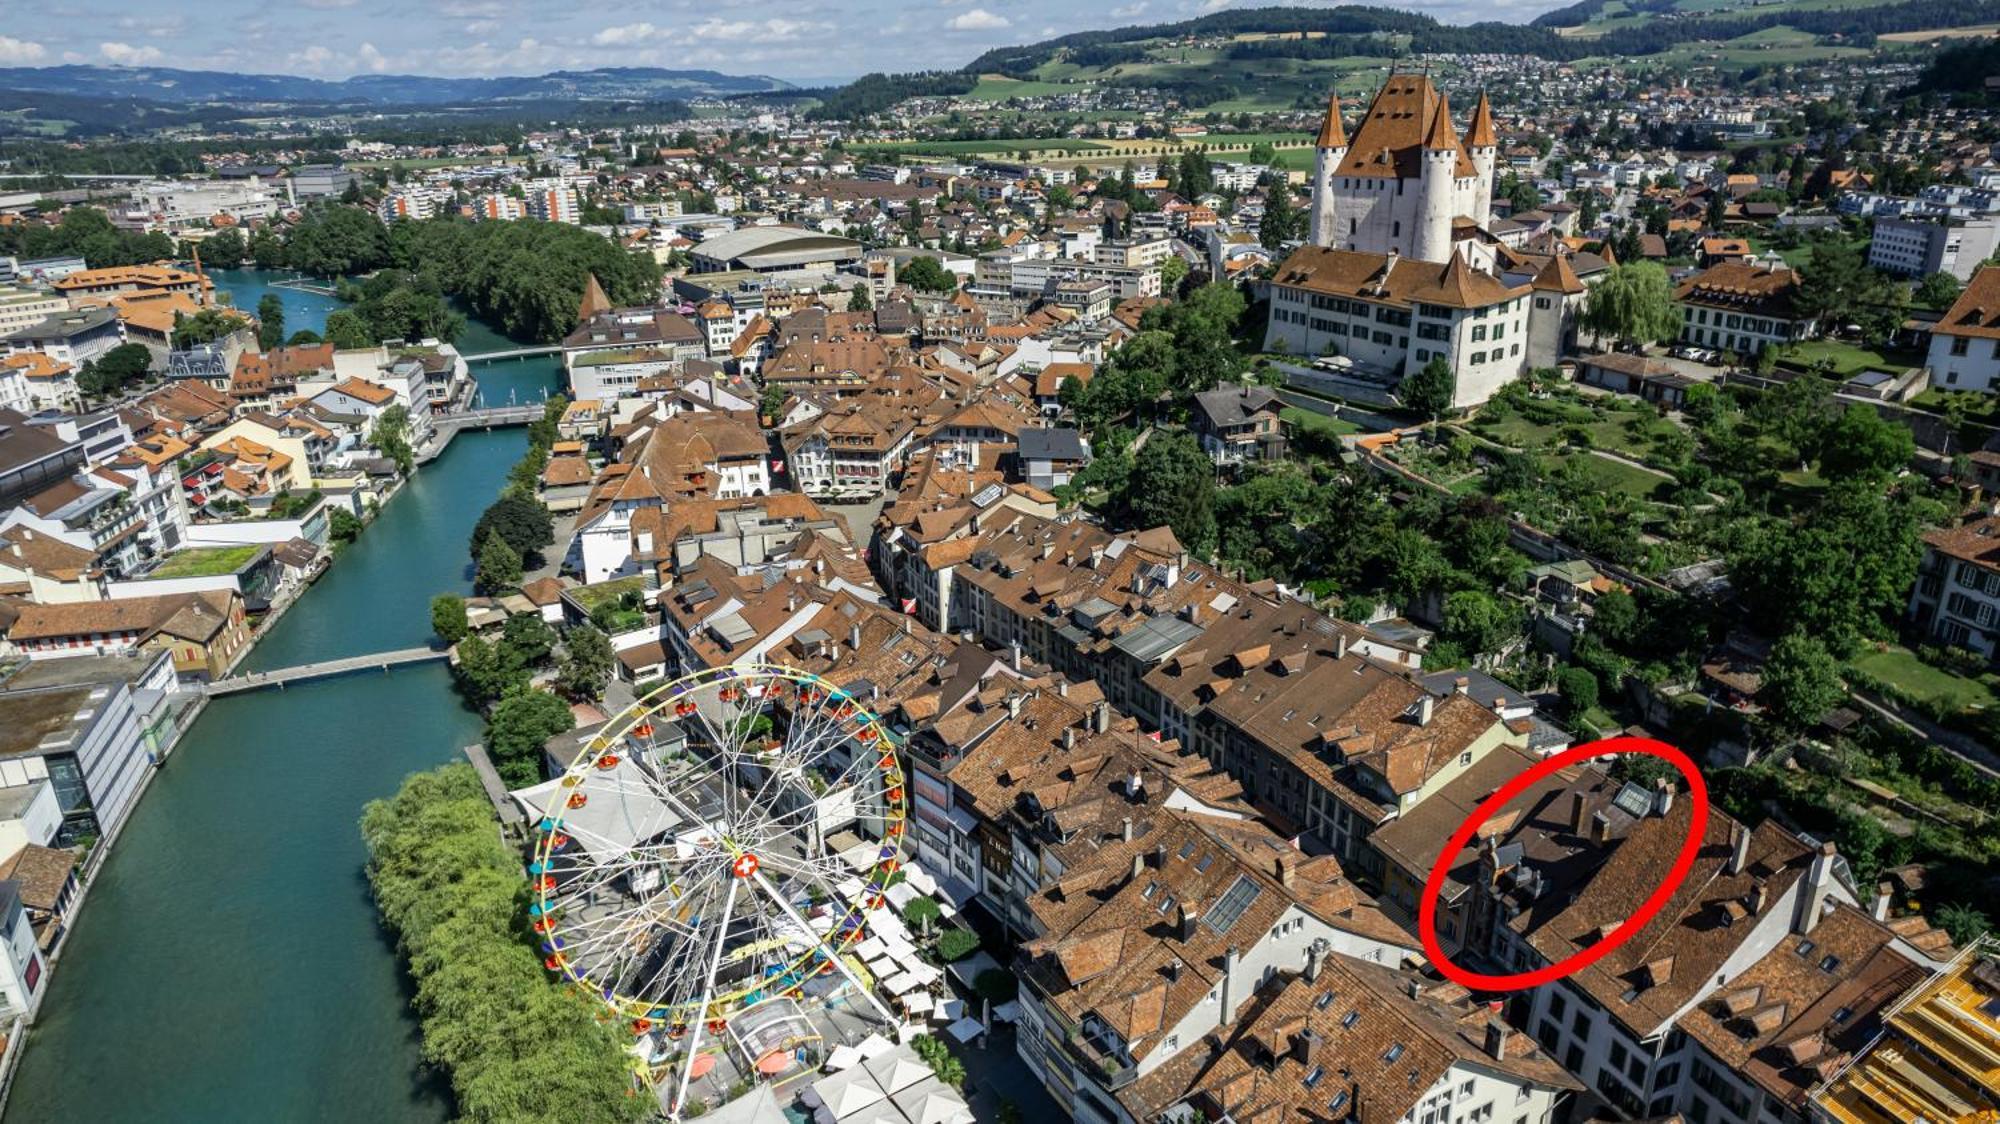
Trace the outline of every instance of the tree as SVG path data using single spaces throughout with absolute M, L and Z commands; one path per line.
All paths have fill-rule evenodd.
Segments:
M 551 662 L 558 640 L 555 630 L 536 613 L 510 615 L 503 627 L 499 650 L 502 661 L 510 666 L 525 670 L 533 670 L 547 666 Z
M 942 266 L 937 258 L 925 255 L 913 258 L 897 270 L 897 280 L 920 292 L 949 293 L 958 288 L 956 276 Z
M 214 233 L 199 243 L 198 250 L 205 265 L 216 268 L 229 268 L 239 265 L 247 255 L 246 243 L 241 233 L 232 227 Z
M 1572 716 L 1579 716 L 1596 706 L 1599 700 L 1600 687 L 1596 675 L 1586 667 L 1570 666 L 1562 669 L 1557 676 L 1558 690 Z
M 1520 633 L 1521 613 L 1515 603 L 1479 590 L 1460 590 L 1449 595 L 1445 600 L 1440 639 L 1458 646 L 1466 655 L 1495 654 Z
M 523 572 L 523 557 L 497 533 L 488 535 L 481 548 L 476 566 L 475 585 L 483 593 L 494 594 L 515 588 L 521 580 Z
M 1214 511 L 1215 489 L 1214 464 L 1192 436 L 1184 432 L 1155 431 L 1136 457 L 1128 485 L 1127 502 L 1136 524 L 1142 527 L 1170 526 L 1183 546 L 1197 556 L 1203 556 L 1214 543 L 1216 525 Z
M 1949 273 L 1937 272 L 1926 277 L 1916 286 L 1913 297 L 1916 303 L 1930 309 L 1941 310 L 1948 308 L 1957 298 L 1962 290 L 1962 285 L 1956 277 Z
M 356 541 L 366 526 L 361 519 L 345 507 L 336 506 L 331 509 L 329 517 L 328 531 L 330 539 L 337 548 L 342 548 Z
M 459 595 L 445 592 L 434 597 L 430 603 L 431 625 L 435 634 L 448 646 L 457 644 L 464 640 L 469 632 L 465 599 Z
M 320 205 L 309 209 L 285 239 L 285 261 L 293 268 L 322 277 L 342 277 L 391 264 L 390 239 L 382 223 L 372 212 L 349 206 Z
M 873 307 L 872 301 L 867 284 L 857 282 L 850 291 L 850 297 L 847 310 L 851 312 L 870 311 Z
M 1883 282 L 1867 265 L 1859 250 L 1843 241 L 1823 238 L 1814 244 L 1800 276 L 1794 299 L 1795 308 L 1806 317 L 1830 321 L 1850 317 L 1863 306 L 1876 300 Z
M 1294 203 L 1289 185 L 1277 182 L 1268 189 L 1264 212 L 1259 224 L 1259 244 L 1268 250 L 1276 251 L 1286 243 L 1303 237 L 1307 224 L 1306 215 Z
M 940 958 L 947 962 L 955 961 L 969 955 L 979 948 L 979 938 L 968 930 L 957 928 L 950 928 L 940 934 L 937 944 L 937 951 Z
M 558 673 L 558 684 L 563 693 L 573 698 L 592 699 L 601 698 L 606 684 L 611 679 L 614 663 L 614 654 L 607 636 L 594 625 L 585 623 L 570 629 L 563 642 L 564 654 Z
M 95 359 L 87 362 L 77 375 L 78 388 L 83 394 L 94 397 L 114 397 L 147 373 L 152 365 L 152 353 L 144 344 L 127 343 L 116 346 Z
M 1878 479 L 1892 475 L 1906 468 L 1915 456 L 1915 444 L 1912 431 L 1902 425 L 1886 420 L 1876 409 L 1854 403 L 1848 406 L 1825 430 L 1820 440 L 1822 473 L 1829 477 L 1868 477 Z
M 172 346 L 177 349 L 184 349 L 219 339 L 244 327 L 248 321 L 233 310 L 218 306 L 203 308 L 191 315 L 177 316 L 171 334 Z
M 470 553 L 476 562 L 479 558 L 489 535 L 497 534 L 524 559 L 554 543 L 553 520 L 547 508 L 540 502 L 531 498 L 508 495 L 496 500 L 481 515 L 469 538 Z
M 258 328 L 258 342 L 261 350 L 269 351 L 281 345 L 284 340 L 285 314 L 282 300 L 276 292 L 267 292 L 259 301 L 257 308 Z
M 524 688 L 529 678 L 525 671 L 507 665 L 496 648 L 482 637 L 472 633 L 464 637 L 456 646 L 457 661 L 452 669 L 458 685 L 468 702 L 478 706 L 497 700 L 511 691 Z
M 1817 637 L 1837 656 L 1847 656 L 1864 637 L 1882 634 L 1886 622 L 1900 616 L 1922 555 L 1921 529 L 1941 521 L 1943 512 L 1935 503 L 1900 490 L 1886 496 L 1877 483 L 1864 479 L 1834 480 L 1819 504 L 1788 523 L 1745 527 L 1730 555 L 1730 573 L 1742 603 L 1768 636 L 1799 632 Z
M 1783 637 L 1774 644 L 1764 665 L 1758 699 L 1764 705 L 1766 714 L 1778 728 L 1789 733 L 1801 732 L 1813 726 L 1846 695 L 1839 673 L 1839 663 L 1820 640 L 1803 632 L 1793 632 Z
M 414 452 L 408 440 L 409 418 L 407 407 L 398 402 L 384 410 L 376 418 L 367 437 L 369 445 L 395 462 L 400 473 L 407 476 L 414 470 Z
M 1975 906 L 1960 902 L 1945 905 L 1935 913 L 1937 924 L 1948 932 L 1954 942 L 1963 948 L 1991 930 L 1991 923 L 1986 914 Z
M 336 309 L 329 313 L 325 323 L 324 340 L 338 350 L 356 350 L 373 348 L 380 342 L 364 319 L 355 311 L 348 309 Z
M 556 696 L 545 691 L 530 689 L 514 693 L 500 700 L 495 706 L 486 732 L 485 743 L 494 765 L 510 789 L 538 784 L 542 779 L 541 757 L 543 748 L 549 739 L 574 728 L 574 719 L 568 705 Z
M 1424 366 L 1404 380 L 1401 390 L 1403 405 L 1412 412 L 1434 422 L 1452 408 L 1455 391 L 1455 375 L 1447 359 L 1437 355 Z
M 928 935 L 932 926 L 941 918 L 941 911 L 936 902 L 928 897 L 919 896 L 912 899 L 903 910 L 902 918 L 908 924 L 916 928 L 920 934 Z
M 1681 311 L 1673 304 L 1673 290 L 1664 268 L 1656 263 L 1640 261 L 1617 264 L 1590 290 L 1579 322 L 1598 336 L 1609 335 L 1622 342 L 1650 342 L 1670 340 L 1679 334 L 1682 324 Z

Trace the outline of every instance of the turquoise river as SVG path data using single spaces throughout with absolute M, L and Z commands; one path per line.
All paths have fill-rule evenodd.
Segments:
M 424 665 L 215 700 L 156 777 L 94 883 L 60 960 L 7 1105 L 7 1121 L 171 1122 L 357 1120 L 435 1124 L 451 1115 L 448 1088 L 420 1065 L 418 1032 L 393 946 L 378 925 L 365 881 L 358 818 L 366 801 L 389 794 L 407 773 L 451 760 L 481 732 L 478 717 L 458 704 L 442 666 Z M 516 430 L 465 433 L 388 504 L 367 531 L 261 640 L 248 666 L 260 668 L 418 645 L 429 639 L 427 600 L 438 591 L 470 589 L 466 536 L 524 446 Z M 556 363 L 543 358 L 475 367 L 486 402 L 538 399 L 556 384 Z M 287 329 L 319 328 L 335 300 L 279 289 L 287 304 Z M 273 275 L 217 270 L 218 285 L 252 309 Z M 500 335 L 474 323 L 458 344 L 467 354 L 511 346 Z

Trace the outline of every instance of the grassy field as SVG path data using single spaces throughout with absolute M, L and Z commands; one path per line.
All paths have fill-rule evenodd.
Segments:
M 264 547 L 257 545 L 186 549 L 170 555 L 156 569 L 146 576 L 150 578 L 189 578 L 212 577 L 233 574 L 254 559 Z
M 1363 432 L 1363 428 L 1357 424 L 1342 418 L 1322 414 L 1297 407 L 1286 407 L 1281 410 L 1282 421 L 1300 428 L 1334 437 Z
M 1010 98 L 1047 96 L 1077 91 L 1077 87 L 1054 82 L 1021 80 L 997 74 L 983 74 L 967 96 L 975 100 L 1000 101 Z
M 1839 340 L 1822 339 L 1803 342 L 1781 354 L 1779 361 L 1798 366 L 1809 367 L 1825 360 L 1831 360 L 1836 375 L 1851 376 L 1870 369 L 1899 372 L 1909 367 L 1923 365 L 1924 355 L 1913 351 L 1879 351 L 1857 344 Z
M 569 592 L 589 612 L 595 611 L 600 605 L 616 601 L 629 592 L 643 592 L 645 583 L 643 575 L 635 575 L 575 588 Z
M 1590 478 L 1607 491 L 1619 492 L 1637 499 L 1651 499 L 1664 486 L 1672 484 L 1667 478 L 1614 459 L 1588 452 L 1577 452 L 1555 456 L 1554 461 L 1570 461 L 1581 465 Z
M 859 152 L 871 152 L 971 156 L 984 155 L 1007 156 L 1020 151 L 1035 153 L 1054 151 L 1103 152 L 1111 147 L 1103 142 L 1068 138 L 1029 139 L 1025 138 L 990 138 L 978 140 L 955 140 L 880 142 L 853 145 L 852 150 Z
M 1925 663 L 1905 647 L 1891 645 L 1880 651 L 1867 651 L 1851 661 L 1854 668 L 1874 678 L 1893 685 L 1914 698 L 1937 700 L 1959 711 L 1994 707 L 1997 701 L 1992 689 L 1986 684 Z

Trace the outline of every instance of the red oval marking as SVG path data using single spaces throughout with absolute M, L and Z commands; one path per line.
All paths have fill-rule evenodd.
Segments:
M 1586 968 L 1624 944 L 1658 914 L 1689 874 L 1703 840 L 1709 813 L 1709 798 L 1704 779 L 1690 758 L 1678 749 L 1657 740 L 1638 737 L 1616 737 L 1574 747 L 1546 759 L 1513 778 L 1474 809 L 1470 817 L 1451 835 L 1428 877 L 1419 906 L 1418 930 L 1425 951 L 1443 976 L 1471 989 L 1496 991 L 1515 990 L 1553 982 Z M 1451 866 L 1479 828 L 1490 817 L 1539 780 L 1572 763 L 1597 757 L 1629 753 L 1653 756 L 1672 764 L 1687 782 L 1692 811 L 1688 833 L 1665 880 L 1611 936 L 1555 964 L 1519 973 L 1495 975 L 1473 972 L 1452 963 L 1443 950 L 1436 931 L 1436 908 Z

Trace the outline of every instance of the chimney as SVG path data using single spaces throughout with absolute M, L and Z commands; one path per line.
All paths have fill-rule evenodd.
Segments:
M 1821 842 L 1818 852 L 1814 856 L 1809 870 L 1807 883 L 1802 899 L 1802 913 L 1796 925 L 1800 935 L 1809 935 L 1817 925 L 1823 912 L 1823 907 L 1833 884 L 1833 866 L 1837 856 L 1837 848 L 1832 840 Z
M 908 614 L 903 614 L 901 618 L 901 629 L 906 636 L 912 632 L 912 617 Z
M 1062 747 L 1065 752 L 1070 752 L 1075 749 L 1076 741 L 1076 730 L 1074 726 L 1064 728 L 1062 735 Z
M 1585 827 L 1586 797 L 1582 792 L 1574 792 L 1572 796 L 1569 829 L 1571 834 L 1579 836 L 1584 835 Z
M 1484 1033 L 1484 1051 L 1496 1061 L 1505 1061 L 1507 1056 L 1507 1048 L 1511 1030 L 1497 1018 L 1487 1020 Z
M 1308 1027 L 1294 1036 L 1292 1046 L 1295 1059 L 1303 1066 L 1310 1066 L 1313 1062 L 1321 1041 L 1316 1032 Z
M 1321 972 L 1330 947 L 1326 939 L 1322 937 L 1314 940 L 1307 950 L 1307 960 L 1304 977 L 1308 983 L 1316 982 Z
M 789 613 L 796 611 L 796 593 L 788 593 L 786 604 L 786 611 Z
M 1496 716 L 1503 716 L 1508 704 L 1507 696 L 1502 695 L 1497 695 L 1492 704 L 1492 709 Z
M 1340 659 L 1344 658 L 1348 650 L 1348 636 L 1344 633 L 1337 635 L 1335 653 L 1335 658 Z
M 1198 920 L 1198 912 L 1193 903 L 1184 900 L 1179 905 L 1178 921 L 1179 939 L 1185 943 L 1195 939 Z
M 1424 983 L 1422 979 L 1413 976 L 1408 979 L 1406 986 L 1408 997 L 1413 1000 L 1421 999 L 1424 991 Z
M 861 649 L 862 630 L 860 623 L 851 624 L 849 632 L 849 646 L 857 652 Z
M 1731 832 L 1732 852 L 1728 867 L 1729 873 L 1733 875 L 1741 874 L 1747 865 L 1751 831 L 1739 823 L 1732 823 Z
M 1143 797 L 1144 791 L 1144 782 L 1140 770 L 1135 766 L 1125 782 L 1125 794 L 1129 799 L 1137 800 Z
M 1455 679 L 1453 684 L 1454 694 L 1461 695 L 1469 695 L 1470 678 L 1462 676 Z
M 1749 904 L 1750 912 L 1754 915 L 1761 915 L 1769 902 L 1769 888 L 1766 882 L 1760 880 L 1754 885 Z
M 1130 875 L 1130 880 L 1135 881 L 1140 877 L 1144 867 L 1144 852 L 1135 852 L 1132 857 Z M 1125 838 L 1129 839 L 1130 822 L 1128 818 L 1125 825 L 1127 833 Z
M 1006 706 L 1009 718 L 1014 719 L 1019 717 L 1022 704 L 1023 696 L 1011 692 L 1006 699 Z
M 1240 998 L 1236 978 L 1238 968 L 1239 954 L 1237 947 L 1233 946 L 1227 948 L 1224 957 L 1221 987 L 1221 1025 L 1228 1026 L 1234 1023 Z
M 1021 669 L 1022 663 L 1022 650 L 1019 641 L 1015 640 L 1011 643 L 1010 654 L 1010 663 L 1013 670 L 1018 673 Z
M 1092 715 L 1091 727 L 1093 732 L 1101 734 L 1108 732 L 1111 721 L 1111 708 L 1108 701 L 1100 700 L 1095 705 Z
M 1433 715 L 1435 699 L 1427 691 L 1417 704 L 1416 722 L 1421 727 L 1427 727 L 1430 723 Z
M 1594 844 L 1603 845 L 1608 843 L 1610 838 L 1610 819 L 1602 810 L 1592 816 L 1590 826 L 1590 839 Z
M 1872 908 L 1872 916 L 1879 922 L 1886 922 L 1889 918 L 1890 907 L 1893 897 L 1893 884 L 1885 880 L 1878 883 L 1876 896 Z
M 1059 680 L 1057 684 L 1057 693 L 1059 697 L 1067 698 L 1070 690 L 1070 682 L 1065 678 Z
M 1654 781 L 1653 812 L 1663 818 L 1670 813 L 1675 795 L 1674 785 L 1666 777 L 1658 777 Z
M 1121 837 L 1123 841 L 1128 842 L 1132 840 L 1134 831 L 1132 818 L 1127 816 L 1122 818 L 1121 831 Z M 1137 856 L 1135 856 L 1135 867 L 1138 861 Z
M 1280 854 L 1274 861 L 1274 876 L 1281 886 L 1290 889 L 1295 883 L 1295 864 L 1289 855 Z

